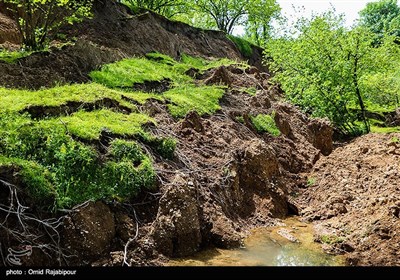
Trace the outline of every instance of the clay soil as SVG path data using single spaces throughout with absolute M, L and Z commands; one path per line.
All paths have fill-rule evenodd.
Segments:
M 149 149 L 157 174 L 158 191 L 143 192 L 134 200 L 124 203 L 99 201 L 78 206 L 67 213 L 57 213 L 56 218 L 66 215 L 59 229 L 60 242 L 56 245 L 65 248 L 64 258 L 55 258 L 52 251 L 45 254 L 38 249 L 22 259 L 24 264 L 116 266 L 127 265 L 138 266 L 163 264 L 170 258 L 190 255 L 207 246 L 230 248 L 240 246 L 243 239 L 253 227 L 273 225 L 288 215 L 298 214 L 315 223 L 318 233 L 317 240 L 323 240 L 325 235 L 337 236 L 332 245 L 324 245 L 331 253 L 346 253 L 349 265 L 399 265 L 399 152 L 398 135 L 366 135 L 333 150 L 332 136 L 334 131 L 327 121 L 310 118 L 294 106 L 284 102 L 281 90 L 269 81 L 271 75 L 261 64 L 261 50 L 255 47 L 253 56 L 249 61 L 253 66 L 245 70 L 234 66 L 215 68 L 201 76 L 197 82 L 204 84 L 224 84 L 229 86 L 220 102 L 221 109 L 212 115 L 201 116 L 191 111 L 183 120 L 171 118 L 165 102 L 150 100 L 139 108 L 157 120 L 157 127 L 148 127 L 154 135 L 174 137 L 178 142 L 173 160 L 165 160 Z M 206 58 L 225 57 L 233 59 L 243 59 L 237 48 L 221 32 L 200 30 L 148 13 L 134 15 L 113 1 L 96 1 L 95 17 L 80 24 L 79 35 L 66 27 L 62 32 L 78 38 L 76 44 L 47 52 L 34 54 L 13 64 L 0 63 L 0 86 L 34 89 L 59 83 L 89 82 L 88 73 L 104 64 L 135 55 L 142 55 L 151 51 L 159 51 L 178 59 L 182 53 Z M 273 114 L 281 134 L 279 137 L 257 132 L 250 120 L 250 116 L 260 114 Z M 16 170 L 0 170 L 0 178 L 19 184 Z M 1 240 L 21 251 L 19 240 L 11 240 L 8 232 L 0 232 Z M 37 213 L 33 206 L 25 212 L 48 217 L 48 213 Z M 9 197 L 8 187 L 1 185 L 2 198 Z M 243 90 L 250 87 L 258 89 L 254 97 Z M 53 117 L 68 108 L 61 108 L 51 113 Z M 10 225 L 18 225 L 18 221 L 10 219 Z M 314 184 L 307 184 L 307 178 L 313 178 Z M 38 108 L 36 114 L 47 111 Z M 68 110 L 73 111 L 73 103 Z
M 304 218 L 314 223 L 317 231 L 316 239 L 321 241 L 332 235 L 331 245 L 324 245 L 328 251 L 335 253 L 346 254 L 349 265 L 400 265 L 400 186 L 399 182 L 400 170 L 400 153 L 399 134 L 369 134 L 358 138 L 334 150 L 332 154 L 319 160 L 308 175 L 309 182 L 315 182 L 304 191 L 298 200 L 303 208 L 301 212 Z

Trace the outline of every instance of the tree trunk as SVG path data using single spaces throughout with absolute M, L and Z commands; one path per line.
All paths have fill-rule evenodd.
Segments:
M 366 116 L 366 110 L 365 105 L 362 98 L 358 82 L 357 72 L 358 66 L 358 58 L 356 55 L 354 58 L 354 59 L 353 82 L 355 87 L 355 92 L 357 96 L 359 105 L 361 110 L 362 117 L 362 121 L 363 121 L 368 134 L 370 131 L 370 127 L 369 122 Z

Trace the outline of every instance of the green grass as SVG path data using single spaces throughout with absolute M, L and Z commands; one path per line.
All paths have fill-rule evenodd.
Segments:
M 244 118 L 243 116 L 236 116 L 235 119 L 236 121 L 242 124 L 244 124 L 245 123 Z
M 168 105 L 169 110 L 172 116 L 177 117 L 183 117 L 190 111 L 197 111 L 201 115 L 207 114 L 211 114 L 220 109 L 219 100 L 223 95 L 225 91 L 225 89 L 221 87 L 209 86 L 202 86 L 200 87 L 189 85 L 175 88 L 164 93 L 164 97 L 170 100 L 173 103 Z
M 146 81 L 160 81 L 166 79 L 170 79 L 177 85 L 190 82 L 191 78 L 179 71 L 174 67 L 161 61 L 150 60 L 145 58 L 135 58 L 133 59 L 127 59 L 103 66 L 100 71 L 94 71 L 90 73 L 90 77 L 96 82 L 107 86 L 111 88 L 131 88 L 136 83 L 142 83 Z
M 111 89 L 99 84 L 93 83 L 89 83 L 87 84 L 77 84 L 60 86 L 49 89 L 44 89 L 36 91 L 0 88 L 0 111 L 19 111 L 29 107 L 30 106 L 59 106 L 71 101 L 87 103 L 91 103 L 106 98 L 112 99 L 128 108 L 135 109 L 135 105 L 127 101 L 125 97 L 136 101 L 139 103 L 143 103 L 150 98 L 160 99 L 159 95 L 147 93 L 123 91 Z
M 254 126 L 259 133 L 267 132 L 268 133 L 275 137 L 279 136 L 281 134 L 279 129 L 276 125 L 274 118 L 274 114 L 270 115 L 262 114 L 260 114 L 256 116 L 251 116 L 250 118 Z
M 184 73 L 191 68 L 197 69 L 201 72 L 205 71 L 210 68 L 225 65 L 236 64 L 236 62 L 227 59 L 223 59 L 208 61 L 201 58 L 196 58 L 183 54 L 179 63 L 168 56 L 157 53 L 148 53 L 145 58 L 137 58 L 127 59 L 111 64 L 103 66 L 101 70 L 92 72 L 90 75 L 95 82 L 100 83 L 111 88 L 129 88 L 135 83 L 142 83 L 145 81 L 160 81 L 164 79 L 170 79 L 173 84 L 172 89 L 156 96 L 160 99 L 168 99 L 171 103 L 168 108 L 172 116 L 177 117 L 183 117 L 191 110 L 197 111 L 200 115 L 211 114 L 220 109 L 219 100 L 223 95 L 224 89 L 217 86 L 206 86 L 196 85 L 193 79 Z M 138 99 L 137 95 L 134 99 Z
M 379 120 L 373 119 L 369 119 L 370 125 L 370 132 L 375 133 L 382 133 L 384 134 L 396 132 L 400 132 L 400 126 L 390 127 L 385 127 L 385 126 L 384 122 Z M 363 127 L 363 122 L 358 121 L 354 123 L 360 127 Z
M 186 71 L 191 68 L 193 68 L 197 69 L 201 72 L 203 72 L 212 68 L 216 68 L 222 66 L 226 66 L 230 65 L 237 64 L 241 65 L 241 63 L 225 58 L 209 60 L 206 60 L 202 58 L 189 56 L 185 54 L 183 54 L 180 61 L 180 64 L 184 66 L 185 71 Z
M 321 242 L 327 244 L 331 245 L 341 243 L 345 240 L 343 239 L 345 238 L 334 235 L 321 235 L 320 238 Z
M 189 84 L 194 82 L 192 78 L 185 74 L 186 71 L 192 68 L 198 69 L 201 73 L 211 68 L 226 65 L 236 64 L 237 62 L 227 59 L 206 60 L 201 58 L 196 58 L 183 54 L 180 62 L 175 61 L 169 56 L 157 53 L 150 53 L 145 56 L 148 58 L 135 58 L 125 59 L 112 64 L 104 65 L 100 70 L 91 72 L 90 75 L 93 81 L 107 86 L 111 88 L 132 88 L 133 84 L 138 83 L 142 83 L 146 81 L 160 81 L 166 79 L 172 80 L 174 86 L 179 86 L 183 84 Z
M 400 132 L 400 128 L 399 126 L 395 127 L 383 127 L 375 126 L 371 125 L 371 132 L 374 133 L 386 133 Z
M 68 208 L 85 201 L 99 199 L 124 201 L 132 198 L 144 188 L 153 188 L 156 176 L 150 157 L 143 151 L 140 143 L 144 144 L 163 158 L 172 159 L 177 143 L 172 137 L 160 138 L 150 134 L 143 126 L 148 123 L 156 125 L 155 120 L 145 113 L 139 112 L 136 104 L 143 104 L 150 98 L 168 101 L 168 109 L 174 117 L 182 118 L 191 110 L 197 111 L 200 115 L 211 114 L 220 109 L 219 102 L 225 91 L 224 87 L 199 85 L 184 72 L 195 67 L 200 73 L 212 67 L 236 63 L 227 59 L 209 61 L 184 55 L 179 62 L 165 55 L 153 53 L 144 58 L 132 58 L 103 66 L 101 70 L 92 72 L 93 83 L 65 85 L 36 91 L 0 88 L 0 167 L 14 167 L 26 190 L 39 207 L 56 209 Z M 84 104 L 93 103 L 108 98 L 123 106 L 130 108 L 132 113 L 127 114 L 117 108 L 105 108 L 99 103 L 97 110 L 89 111 L 82 109 L 65 116 L 46 117 L 34 119 L 24 110 L 32 106 L 58 107 L 73 101 Z M 172 88 L 161 94 L 139 92 L 132 89 L 132 84 L 147 81 L 158 81 L 167 78 L 172 80 Z M 100 150 L 97 145 L 103 131 L 112 137 L 106 152 Z
M 251 43 L 246 40 L 242 38 L 231 35 L 227 35 L 227 38 L 233 42 L 237 47 L 241 53 L 244 57 L 249 58 L 253 55 L 253 49 Z
M 119 113 L 106 109 L 102 109 L 100 110 L 91 112 L 79 111 L 69 116 L 58 119 L 43 120 L 42 122 L 48 126 L 59 125 L 65 125 L 69 132 L 78 137 L 89 140 L 98 140 L 103 130 L 115 134 L 123 136 L 128 136 L 141 135 L 146 134 L 141 125 L 148 123 L 156 123 L 153 119 L 147 115 L 137 113 L 125 114 Z
M 18 51 L 14 51 L 0 50 L 0 61 L 3 61 L 7 63 L 15 63 L 18 59 L 29 56 L 31 53 L 32 52 Z
M 392 137 L 390 141 L 391 143 L 395 143 L 396 144 L 400 143 L 400 139 L 397 137 Z
M 316 178 L 312 177 L 311 177 L 307 179 L 307 187 L 311 187 L 311 186 L 315 185 L 316 181 Z
M 176 65 L 177 63 L 174 59 L 167 55 L 156 52 L 150 52 L 152 53 L 148 53 L 144 56 L 148 59 L 153 61 L 160 62 L 160 63 L 172 66 Z

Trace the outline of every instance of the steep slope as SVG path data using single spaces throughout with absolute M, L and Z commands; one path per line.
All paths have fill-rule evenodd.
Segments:
M 244 58 L 233 42 L 229 40 L 223 32 L 202 30 L 179 22 L 172 22 L 161 16 L 150 12 L 144 12 L 135 15 L 125 6 L 114 1 L 107 0 L 103 1 L 95 1 L 93 9 L 93 19 L 87 20 L 80 24 L 64 28 L 60 32 L 76 38 L 76 42 L 73 46 L 67 45 L 60 48 L 53 47 L 49 52 L 36 53 L 13 64 L 8 64 L 0 61 L 0 85 L 11 87 L 34 88 L 46 87 L 73 82 L 85 82 L 89 81 L 88 73 L 104 64 L 116 61 L 124 58 L 156 51 L 166 54 L 177 59 L 184 53 L 189 55 L 207 58 L 220 58 L 224 57 L 236 60 L 246 59 L 251 64 L 261 68 L 262 54 L 262 49 L 254 46 L 253 56 L 249 58 Z M 5 17 L 1 25 L 10 23 L 10 19 Z M 0 39 L 0 43 L 8 39 L 4 34 Z
M 226 248 L 239 246 L 243 238 L 253 226 L 274 225 L 277 219 L 298 211 L 291 196 L 297 194 L 297 185 L 305 183 L 296 173 L 309 170 L 321 154 L 329 154 L 332 149 L 332 128 L 323 121 L 310 119 L 293 106 L 283 103 L 278 89 L 268 82 L 269 74 L 260 72 L 257 68 L 231 62 L 207 62 L 183 55 L 180 63 L 166 56 L 152 53 L 145 58 L 124 60 L 104 67 L 89 74 L 97 83 L 69 85 L 35 91 L 0 89 L 1 107 L 0 178 L 2 194 L 2 206 L 1 217 L 5 222 L 0 232 L 5 247 L 13 250 L 4 253 L 7 264 L 40 265 L 46 264 L 61 265 L 119 265 L 123 263 L 133 265 L 158 264 L 163 258 L 189 255 L 210 244 Z M 91 198 L 98 201 L 75 205 Z M 55 206 L 58 211 L 54 213 L 45 210 Z M 17 209 L 25 209 L 21 214 Z
M 310 118 L 295 107 L 284 102 L 281 90 L 269 81 L 270 75 L 261 64 L 262 49 L 254 47 L 252 57 L 246 59 L 222 32 L 200 30 L 178 22 L 172 22 L 156 14 L 145 12 L 134 15 L 123 6 L 113 1 L 96 1 L 93 18 L 80 24 L 77 29 L 66 27 L 61 32 L 77 38 L 77 43 L 19 59 L 15 64 L 0 62 L 0 91 L 0 218 L 2 222 L 0 230 L 2 265 L 162 265 L 167 258 L 191 255 L 209 245 L 225 248 L 237 247 L 252 227 L 273 225 L 289 214 L 300 214 L 317 225 L 318 238 L 331 252 L 348 254 L 349 263 L 355 265 L 398 264 L 398 148 L 398 135 L 367 135 L 333 151 L 332 129 L 327 121 Z M 3 41 L 19 42 L 14 32 L 7 33 L 13 21 L 0 15 L 0 23 Z M 247 59 L 252 66 L 238 61 Z

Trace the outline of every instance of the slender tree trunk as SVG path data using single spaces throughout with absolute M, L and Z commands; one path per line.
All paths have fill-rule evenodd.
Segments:
M 354 64 L 353 77 L 353 81 L 355 88 L 355 92 L 358 99 L 359 105 L 361 110 L 362 118 L 363 121 L 366 129 L 368 134 L 370 131 L 370 127 L 369 122 L 366 116 L 366 110 L 365 105 L 362 98 L 358 82 L 357 72 L 358 64 L 358 57 L 354 57 Z

